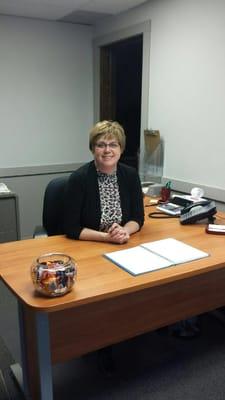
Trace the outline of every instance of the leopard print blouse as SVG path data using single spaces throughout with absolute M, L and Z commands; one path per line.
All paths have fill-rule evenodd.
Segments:
M 110 175 L 97 171 L 98 178 L 98 182 L 100 197 L 101 216 L 100 225 L 100 231 L 107 232 L 111 225 L 115 222 L 121 225 L 122 217 L 122 211 L 121 206 L 119 189 L 116 172 Z

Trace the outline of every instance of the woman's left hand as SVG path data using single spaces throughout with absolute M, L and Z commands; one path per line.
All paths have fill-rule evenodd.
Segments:
M 109 228 L 108 233 L 111 240 L 113 242 L 121 244 L 125 243 L 129 240 L 130 236 L 128 232 L 125 227 L 123 227 L 116 223 L 112 223 L 114 224 Z

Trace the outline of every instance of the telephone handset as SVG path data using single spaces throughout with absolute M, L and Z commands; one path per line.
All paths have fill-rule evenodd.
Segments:
M 217 212 L 216 207 L 216 205 L 214 201 L 201 201 L 192 204 L 186 207 L 182 210 L 181 209 L 180 222 L 182 224 L 191 224 L 203 219 L 208 218 L 211 222 L 213 219 L 213 215 Z

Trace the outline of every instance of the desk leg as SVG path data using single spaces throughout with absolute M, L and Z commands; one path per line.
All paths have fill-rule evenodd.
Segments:
M 36 316 L 37 335 L 38 357 L 39 367 L 40 389 L 41 400 L 53 400 L 52 370 L 50 348 L 49 327 L 48 314 L 39 312 Z
M 36 341 L 37 349 L 36 347 L 37 366 L 38 364 L 37 371 L 39 384 L 40 394 L 38 397 L 39 400 L 53 400 L 52 368 L 51 361 L 50 346 L 49 329 L 48 314 L 39 312 L 37 312 L 35 317 Z M 33 351 L 28 346 L 29 341 L 26 332 L 26 321 L 24 307 L 19 301 L 18 303 L 19 315 L 20 337 L 21 358 L 22 366 L 22 370 L 19 364 L 11 366 L 12 371 L 19 385 L 22 389 L 27 400 L 35 398 L 30 393 L 30 389 L 29 381 L 30 377 L 29 370 L 29 361 L 30 363 L 29 351 Z

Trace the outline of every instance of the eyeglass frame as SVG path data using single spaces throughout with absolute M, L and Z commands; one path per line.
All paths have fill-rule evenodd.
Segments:
M 102 150 L 103 148 L 104 150 L 107 149 L 109 146 L 109 149 L 114 150 L 120 147 L 120 144 L 117 142 L 112 142 L 108 143 L 104 142 L 97 142 L 96 144 L 95 142 L 95 147 L 97 147 L 97 148 Z

